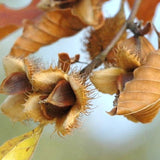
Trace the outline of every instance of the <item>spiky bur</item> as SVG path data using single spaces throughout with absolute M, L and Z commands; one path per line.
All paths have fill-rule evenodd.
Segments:
M 77 120 L 81 113 L 85 113 L 88 108 L 90 98 L 89 97 L 89 92 L 83 80 L 78 72 L 69 72 L 70 65 L 72 61 L 66 53 L 63 53 L 58 56 L 60 57 L 58 65 L 59 67 L 45 69 L 42 65 L 39 65 L 40 62 L 28 59 L 18 59 L 18 60 L 14 57 L 7 56 L 4 60 L 4 64 L 6 71 L 11 71 L 10 67 L 15 67 L 5 63 L 11 63 L 17 66 L 13 73 L 7 72 L 7 76 L 2 83 L 0 87 L 1 93 L 9 95 L 3 103 L 2 102 L 1 108 L 2 112 L 9 117 L 14 121 L 22 121 L 30 119 L 41 124 L 55 123 L 55 128 L 58 133 L 64 135 L 69 134 L 73 128 L 77 127 L 79 121 Z M 19 66 L 22 66 L 21 70 Z
M 114 61 L 113 65 L 119 67 L 120 67 L 127 71 L 127 73 L 120 75 L 117 79 L 117 90 L 118 90 L 114 105 L 115 107 L 109 112 L 107 112 L 111 115 L 125 115 L 128 119 L 132 121 L 137 122 L 147 123 L 153 120 L 159 109 L 158 106 L 157 102 L 156 102 L 152 104 L 152 99 L 156 100 L 154 99 L 158 98 L 154 95 L 150 94 L 149 88 L 148 92 L 144 92 L 143 88 L 144 89 L 149 87 L 149 83 L 153 87 L 153 89 L 155 84 L 151 82 L 153 77 L 154 71 L 150 70 L 150 63 L 148 66 L 148 62 L 153 64 L 155 62 L 154 58 L 152 58 L 156 56 L 154 54 L 155 50 L 148 40 L 144 37 L 142 36 L 138 36 L 140 37 L 132 37 L 126 40 L 122 41 L 118 43 L 118 46 L 114 54 Z M 157 58 L 159 58 L 158 55 Z
M 142 36 L 138 36 L 140 37 L 133 37 L 123 40 L 119 42 L 118 43 L 116 47 L 115 46 L 113 50 L 112 57 L 110 54 L 110 57 L 107 62 L 108 63 L 112 63 L 114 66 L 122 68 L 128 71 L 132 71 L 133 70 L 137 67 L 145 63 L 146 61 L 147 56 L 155 50 L 151 43 L 144 37 Z
M 89 103 L 92 98 L 91 95 L 91 93 L 88 88 L 89 86 L 89 84 L 84 85 L 84 81 L 83 80 L 77 72 L 72 72 L 70 76 L 68 78 L 69 84 L 70 82 L 71 87 L 73 90 L 76 98 L 76 102 L 75 103 L 68 113 L 68 115 L 64 115 L 62 119 L 57 119 L 56 122 L 56 130 L 64 135 L 70 132 L 72 128 L 77 128 L 79 125 L 78 120 L 81 115 L 87 113 L 90 104 Z
M 86 37 L 86 41 L 87 41 L 85 45 L 86 46 L 86 50 L 89 54 L 91 59 L 92 59 L 105 49 L 107 46 L 116 35 L 122 26 L 125 22 L 126 21 L 124 11 L 123 5 L 124 1 L 122 1 L 121 7 L 118 13 L 112 18 L 106 18 L 103 26 L 97 30 L 91 29 L 90 34 L 89 32 L 90 36 L 88 37 Z M 126 37 L 126 33 L 125 31 L 121 38 L 121 40 L 125 39 Z
M 140 36 L 138 37 L 132 37 L 128 39 L 119 42 L 114 49 L 114 54 L 112 54 L 112 59 L 110 62 L 111 67 L 99 71 L 93 72 L 90 78 L 93 83 L 98 90 L 104 93 L 112 94 L 116 93 L 116 97 L 114 101 L 114 108 L 108 113 L 111 115 L 123 115 L 132 121 L 146 123 L 151 122 L 158 112 L 159 110 L 159 97 L 158 93 L 159 87 L 158 73 L 159 63 L 159 50 L 155 54 L 155 50 L 153 47 L 145 37 Z

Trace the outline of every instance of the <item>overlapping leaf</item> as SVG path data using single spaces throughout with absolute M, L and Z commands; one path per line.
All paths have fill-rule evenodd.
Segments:
M 26 21 L 26 22 L 24 26 L 23 34 L 17 39 L 11 50 L 10 55 L 17 57 L 25 57 L 32 53 L 33 53 L 43 46 L 55 42 L 61 38 L 74 35 L 75 34 L 87 25 L 83 24 L 80 19 L 72 14 L 70 9 L 65 9 L 67 10 L 52 10 L 45 13 L 38 21 L 34 22 Z
M 41 0 L 39 4 L 39 7 L 45 10 L 62 9 L 71 8 L 72 12 L 72 14 L 80 18 L 85 24 L 93 26 L 96 28 L 98 28 L 103 25 L 104 20 L 101 8 L 103 3 L 109 0 Z
M 17 10 L 14 10 L 10 8 L 7 8 L 5 5 L 1 4 L 0 5 L 0 39 L 1 39 L 17 29 L 17 28 L 21 26 L 24 19 L 35 19 L 35 18 L 43 13 L 41 10 L 36 7 L 36 6 L 39 1 L 40 0 L 32 0 L 32 3 L 28 6 L 25 8 Z
M 151 122 L 158 112 L 160 107 L 160 80 L 159 82 L 160 76 L 160 62 L 159 64 L 160 56 L 159 51 L 158 51 L 149 55 L 145 64 L 137 68 L 134 72 L 134 76 L 133 80 L 129 81 L 125 85 L 124 91 L 121 92 L 118 99 L 118 105 L 109 113 L 112 115 L 123 115 L 127 117 L 129 119 L 135 122 L 139 122 L 146 123 Z
M 139 19 L 145 21 L 143 22 L 151 21 L 155 13 L 155 10 L 157 6 L 160 1 L 160 0 L 142 0 L 142 1 L 139 8 L 137 15 L 137 16 Z M 132 7 L 133 7 L 134 1 L 132 0 L 128 0 L 129 5 Z
M 39 126 L 33 130 L 20 136 L 14 138 L 4 143 L 0 148 L 0 159 L 3 160 L 29 160 L 31 157 L 34 151 L 39 139 L 43 129 L 43 126 L 39 125 L 41 126 Z

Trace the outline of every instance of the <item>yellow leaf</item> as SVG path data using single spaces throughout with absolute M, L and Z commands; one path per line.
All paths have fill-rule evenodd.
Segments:
M 0 159 L 3 160 L 29 160 L 31 157 L 35 149 L 36 145 L 37 144 L 41 134 L 43 130 L 43 126 L 41 125 L 38 126 L 38 127 L 31 131 L 20 136 L 14 138 L 4 143 L 0 148 Z

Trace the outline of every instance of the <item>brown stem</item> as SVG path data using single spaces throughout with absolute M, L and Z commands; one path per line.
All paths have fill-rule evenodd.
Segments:
M 104 61 L 107 55 L 110 51 L 115 45 L 122 35 L 127 28 L 128 26 L 128 24 L 132 23 L 137 12 L 140 4 L 141 2 L 141 0 L 135 0 L 133 8 L 126 22 L 122 27 L 120 30 L 111 42 L 106 48 L 104 51 L 103 51 L 93 59 L 91 63 L 84 68 L 82 69 L 80 73 L 82 74 L 84 78 L 88 77 L 90 73 L 91 73 L 94 68 L 96 68 L 101 65 Z
M 129 29 L 133 32 L 135 37 L 142 36 L 143 36 L 149 32 L 151 28 L 151 22 L 147 22 L 147 23 L 142 29 L 141 25 L 141 22 L 135 23 L 133 21 L 128 24 L 127 29 Z
M 160 34 L 154 24 L 151 25 L 153 26 L 155 33 L 156 31 L 156 33 L 158 37 L 158 49 L 160 49 Z

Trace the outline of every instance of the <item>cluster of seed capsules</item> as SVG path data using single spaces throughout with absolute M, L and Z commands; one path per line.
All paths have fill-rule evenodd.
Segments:
M 17 39 L 10 52 L 3 60 L 6 77 L 0 85 L 0 93 L 9 95 L 1 105 L 1 111 L 14 121 L 21 121 L 32 120 L 41 124 L 55 123 L 55 128 L 57 132 L 63 135 L 69 134 L 72 128 L 78 127 L 78 118 L 82 113 L 86 113 L 90 103 L 91 97 L 90 91 L 87 84 L 85 74 L 80 74 L 79 71 L 72 71 L 70 68 L 71 64 L 77 61 L 79 57 L 72 58 L 66 53 L 60 53 L 57 66 L 55 67 L 51 66 L 48 68 L 44 67 L 39 60 L 33 60 L 28 56 L 43 46 L 54 42 L 64 37 L 70 36 L 75 34 L 87 26 L 93 26 L 95 29 L 91 29 L 89 38 L 87 36 L 86 50 L 89 52 L 91 60 L 105 49 L 105 48 L 114 37 L 125 22 L 124 7 L 124 0 L 119 11 L 113 18 L 104 19 L 102 15 L 101 8 L 102 2 L 95 0 L 89 0 L 93 3 L 84 0 L 60 1 L 45 1 L 40 2 L 40 6 L 46 10 L 39 21 L 34 22 L 25 21 L 23 34 Z M 127 35 L 125 31 L 119 41 L 107 56 L 104 65 L 104 69 L 90 72 L 90 80 L 97 90 L 103 93 L 111 94 L 117 94 L 114 103 L 114 108 L 108 113 L 111 115 L 123 115 L 132 121 L 146 123 L 151 122 L 158 112 L 160 103 L 160 83 L 159 79 L 160 65 L 160 52 L 155 50 L 148 40 L 142 35 L 132 37 L 127 39 Z M 89 14 L 89 16 L 84 15 Z

